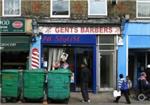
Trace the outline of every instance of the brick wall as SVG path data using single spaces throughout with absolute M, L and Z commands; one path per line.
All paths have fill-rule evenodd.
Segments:
M 136 2 L 133 0 L 129 1 L 131 0 L 123 0 L 125 1 L 119 0 L 117 4 L 116 5 L 112 5 L 109 1 L 108 5 L 109 3 L 108 8 L 108 12 L 109 10 L 108 15 L 108 16 L 113 17 L 117 17 L 117 16 L 121 17 L 126 15 L 126 14 L 130 15 L 130 18 L 135 18 L 136 16 Z
M 22 12 L 22 16 L 31 16 L 46 17 L 50 17 L 50 1 L 48 0 L 22 0 L 22 4 L 21 8 Z M 117 16 L 121 17 L 125 15 L 125 14 L 129 14 L 130 16 L 130 18 L 135 18 L 136 14 L 136 2 L 133 0 L 119 0 L 117 4 L 116 5 L 112 5 L 111 0 L 108 0 L 108 16 L 111 17 L 119 17 Z M 71 19 L 87 19 L 88 17 L 88 3 L 87 1 L 89 0 L 71 0 L 71 4 L 70 5 L 71 9 L 70 10 L 71 14 L 70 15 Z M 2 8 L 2 3 L 1 1 L 3 0 L 0 0 L 0 8 Z M 2 16 L 2 11 L 0 11 L 0 16 Z
M 88 13 L 88 7 L 87 0 L 81 0 L 83 1 L 79 0 L 71 0 L 71 18 L 74 19 L 87 19 Z
M 22 9 L 21 7 L 22 11 L 22 16 L 36 16 L 49 17 L 50 15 L 50 1 L 46 0 L 36 0 L 38 1 L 32 0 L 34 1 L 30 0 L 32 1 L 26 0 L 28 1 L 23 0 L 22 3 Z

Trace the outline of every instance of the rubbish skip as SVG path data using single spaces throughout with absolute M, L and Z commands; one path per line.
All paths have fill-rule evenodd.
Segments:
M 59 69 L 57 70 L 49 71 L 48 74 L 48 96 L 47 94 L 48 101 L 55 100 L 62 100 L 67 103 L 69 101 L 70 95 L 70 78 L 71 74 L 70 70 L 66 69 Z
M 40 100 L 42 101 L 44 97 L 44 85 L 45 77 L 44 70 L 38 69 L 34 70 L 25 70 L 23 73 L 23 99 L 30 100 Z
M 17 101 L 19 98 L 20 93 L 19 88 L 20 87 L 19 84 L 20 84 L 19 77 L 19 71 L 16 69 L 10 69 L 6 70 L 2 70 L 1 74 L 2 76 L 1 80 L 2 82 L 2 87 L 1 91 L 2 99 L 1 97 L 3 103 L 3 100 L 8 101 L 6 100 L 10 100 Z

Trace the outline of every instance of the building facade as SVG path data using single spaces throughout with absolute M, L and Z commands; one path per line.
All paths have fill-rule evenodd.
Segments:
M 131 30 L 126 27 L 130 22 L 124 24 L 124 21 L 133 20 L 146 19 L 148 24 L 150 17 L 150 2 L 146 0 L 60 0 L 46 0 L 41 1 L 37 0 L 30 1 L 22 0 L 15 0 L 10 2 L 9 0 L 2 0 L 0 3 L 1 10 L 0 13 L 3 19 L 8 17 L 13 19 L 17 17 L 22 19 L 23 17 L 32 19 L 32 31 L 30 35 L 31 39 L 30 44 L 30 48 L 28 51 L 27 55 L 29 54 L 29 69 L 43 68 L 47 68 L 49 70 L 53 69 L 52 64 L 58 60 L 63 51 L 69 55 L 67 60 L 74 75 L 72 85 L 73 83 L 73 90 L 78 92 L 80 79 L 79 76 L 79 66 L 81 62 L 86 62 L 91 71 L 90 73 L 89 90 L 94 92 L 101 91 L 108 91 L 113 90 L 116 86 L 119 72 L 125 75 L 129 75 L 134 82 L 133 73 L 128 72 L 128 66 L 131 70 L 130 65 L 128 65 L 130 61 L 127 60 L 128 56 L 128 51 L 126 46 L 128 46 L 128 41 L 125 41 L 127 36 L 126 30 Z M 146 54 L 145 56 L 149 57 L 149 50 L 145 50 Z M 122 63 L 122 56 L 124 56 L 123 63 Z M 143 25 L 143 20 L 139 22 Z M 139 52 L 143 51 L 142 47 Z M 15 35 L 20 36 L 20 33 Z M 133 61 L 131 59 L 131 65 Z M 149 62 L 147 59 L 145 62 Z M 126 49 L 125 51 L 124 46 Z M 145 31 L 142 32 L 145 33 Z M 131 53 L 132 56 L 132 50 Z
M 130 21 L 125 23 L 123 35 L 123 43 L 120 47 L 119 45 L 118 56 L 118 72 L 119 74 L 122 73 L 125 75 L 129 75 L 133 83 L 133 87 L 135 87 L 136 88 L 138 84 L 138 78 L 140 77 L 140 73 L 144 71 L 147 73 L 147 79 L 149 79 L 150 78 L 149 71 L 150 59 L 150 30 L 149 32 L 150 26 L 150 21 L 146 22 L 142 21 Z
M 67 60 L 74 75 L 74 81 L 72 82 L 74 91 L 79 91 L 80 78 L 80 66 L 83 62 L 87 64 L 89 69 L 90 69 L 90 75 L 89 88 L 90 90 L 95 92 L 98 90 L 109 90 L 114 88 L 116 84 L 116 77 L 116 65 L 116 53 L 117 55 L 116 48 L 117 48 L 116 41 L 117 37 L 121 34 L 120 30 L 120 26 L 115 23 L 113 25 L 109 24 L 105 25 L 101 24 L 85 23 L 71 24 L 71 20 L 68 24 L 57 24 L 59 23 L 52 24 L 52 22 L 51 21 L 49 25 L 47 22 L 44 26 L 42 23 L 39 27 L 40 32 L 44 33 L 43 34 L 41 39 L 42 55 L 43 62 L 47 62 L 47 66 L 45 67 L 49 70 L 51 70 L 54 68 L 52 67 L 54 63 L 60 60 L 60 57 L 63 52 L 67 53 L 69 55 Z M 40 20 L 39 23 L 41 23 Z

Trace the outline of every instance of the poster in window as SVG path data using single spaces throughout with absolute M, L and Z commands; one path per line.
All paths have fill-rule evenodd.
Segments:
M 70 0 L 51 0 L 51 16 L 54 17 L 69 17 L 69 16 L 70 12 L 69 14 L 70 10 Z
M 88 0 L 88 15 L 100 15 L 107 16 L 107 0 Z
M 21 0 L 3 0 L 2 3 L 4 4 L 2 5 L 3 7 L 2 11 L 3 9 L 3 16 L 20 16 L 21 14 Z

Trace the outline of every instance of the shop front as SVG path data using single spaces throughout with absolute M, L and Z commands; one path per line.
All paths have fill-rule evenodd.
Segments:
M 137 88 L 138 82 L 139 81 L 137 81 L 139 77 L 141 72 L 145 71 L 146 72 L 148 77 L 146 78 L 150 80 L 150 77 L 149 72 L 150 74 L 150 69 L 148 65 L 150 65 L 150 29 L 150 23 L 140 22 L 128 22 L 130 23 L 126 23 L 125 26 L 123 40 L 123 45 L 119 47 L 118 60 L 118 72 L 119 74 L 122 73 L 126 76 L 127 75 L 129 76 L 133 83 L 133 87 Z
M 54 63 L 60 61 L 60 58 L 63 53 L 65 53 L 68 55 L 67 60 L 66 60 L 69 65 L 69 67 L 72 72 L 71 86 L 72 91 L 80 91 L 79 85 L 80 83 L 80 75 L 81 63 L 86 63 L 90 71 L 89 74 L 90 78 L 89 83 L 89 90 L 94 91 L 96 91 L 96 52 L 96 35 L 83 35 L 79 34 L 77 35 L 73 34 L 63 35 L 65 34 L 60 35 L 48 34 L 44 34 L 42 37 L 42 57 L 44 58 L 44 62 L 47 62 L 47 66 L 46 66 L 48 70 L 52 70 L 54 69 L 53 66 Z
M 97 92 L 98 91 L 108 91 L 113 89 L 116 85 L 116 75 L 117 71 L 116 67 L 117 57 L 117 46 L 116 42 L 119 35 L 120 37 L 120 27 L 116 26 L 109 25 L 107 26 L 101 26 L 97 25 L 93 26 L 89 25 L 83 25 L 79 26 L 74 24 L 72 25 L 68 25 L 62 24 L 58 25 L 58 24 L 54 25 L 50 24 L 52 25 L 39 26 L 39 31 L 44 34 L 42 35 L 41 36 L 41 66 L 42 68 L 46 68 L 49 70 L 53 70 L 53 64 L 59 60 L 62 53 L 63 52 L 64 52 L 69 55 L 68 56 L 67 61 L 72 72 L 73 72 L 73 76 L 74 76 L 71 81 L 73 86 L 72 89 L 74 91 L 80 91 L 79 85 L 80 83 L 80 77 L 79 79 L 80 71 L 80 64 L 84 62 L 85 63 L 87 64 L 90 71 L 89 91 Z
M 27 69 L 29 52 L 30 48 L 30 34 L 29 36 L 26 32 L 26 26 L 29 21 L 31 24 L 31 19 L 17 18 L 1 18 L 0 22 L 1 40 L 0 44 L 1 62 L 1 70 L 4 69 L 19 69 L 17 68 Z M 29 25 L 28 26 L 29 28 Z

